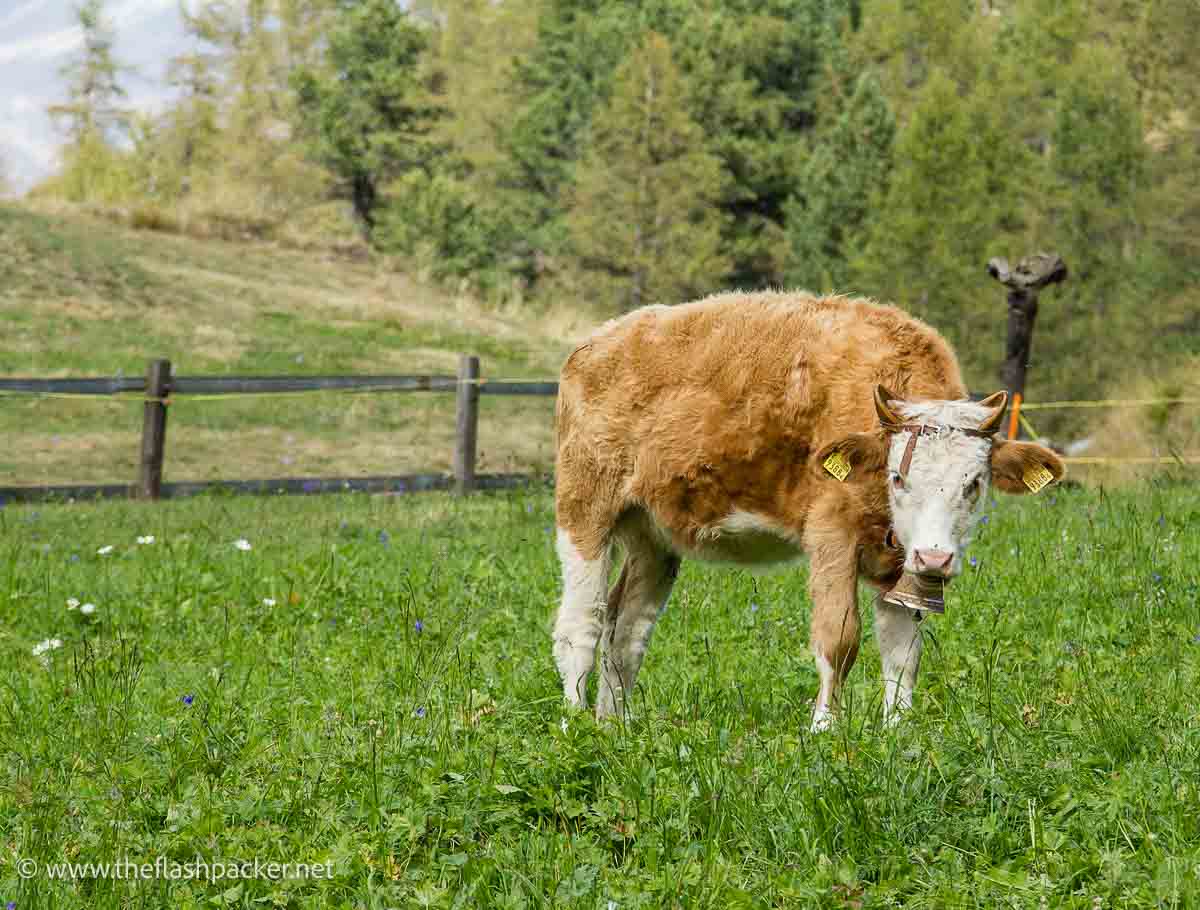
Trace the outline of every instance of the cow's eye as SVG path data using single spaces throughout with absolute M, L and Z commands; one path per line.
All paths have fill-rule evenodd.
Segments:
M 981 487 L 980 477 L 976 476 L 965 486 L 964 494 L 967 499 L 973 500 L 978 497 Z
M 894 489 L 899 490 L 903 490 L 905 485 L 903 477 L 897 472 L 891 472 L 891 482 Z

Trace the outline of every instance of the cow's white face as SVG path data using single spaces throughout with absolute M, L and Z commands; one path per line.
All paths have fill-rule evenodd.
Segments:
M 905 553 L 904 569 L 913 573 L 951 578 L 961 572 L 965 549 L 982 512 L 991 485 L 991 440 L 959 432 L 951 427 L 978 428 L 993 415 L 994 408 L 967 402 L 906 403 L 890 402 L 905 424 L 946 427 L 939 436 L 921 435 L 916 442 L 907 471 L 902 471 L 902 462 L 912 434 L 903 430 L 891 433 L 887 461 L 887 483 L 893 530 Z
M 815 455 L 816 465 L 844 482 L 872 484 L 886 482 L 892 529 L 905 554 L 904 569 L 919 575 L 949 578 L 961 571 L 965 550 L 991 488 L 1014 494 L 1030 493 L 1062 477 L 1066 469 L 1056 453 L 1036 443 L 1003 440 L 996 437 L 1008 397 L 1002 391 L 978 403 L 965 400 L 911 402 L 898 399 L 882 386 L 875 389 L 875 405 L 880 424 L 875 430 L 851 434 L 826 445 Z M 901 428 L 909 424 L 947 428 L 936 435 L 920 435 L 905 471 L 903 461 L 912 433 Z M 842 475 L 828 467 L 836 457 L 847 470 Z

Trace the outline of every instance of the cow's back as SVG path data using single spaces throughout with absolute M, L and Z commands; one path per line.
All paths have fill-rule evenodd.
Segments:
M 558 407 L 558 506 L 561 522 L 582 527 L 613 520 L 629 505 L 644 505 L 686 542 L 735 510 L 753 511 L 793 523 L 813 494 L 809 457 L 821 446 L 846 433 L 870 429 L 876 421 L 871 391 L 880 382 L 907 399 L 960 398 L 966 394 L 956 359 L 946 342 L 929 326 L 893 307 L 846 297 L 816 297 L 802 292 L 726 293 L 684 305 L 647 307 L 605 324 L 569 358 L 562 370 Z

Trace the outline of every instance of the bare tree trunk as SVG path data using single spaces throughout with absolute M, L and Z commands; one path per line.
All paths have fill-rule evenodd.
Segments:
M 1067 267 L 1057 254 L 1038 253 L 1024 258 L 1011 271 L 1005 258 L 994 258 L 988 262 L 987 272 L 1008 288 L 1006 300 L 1008 308 L 1008 323 L 1005 358 L 1001 370 L 1001 379 L 1010 396 L 1012 409 L 1008 438 L 1016 438 L 1020 407 L 1023 398 L 1026 372 L 1030 356 L 1033 330 L 1038 308 L 1038 294 L 1043 287 L 1063 281 L 1067 276 Z

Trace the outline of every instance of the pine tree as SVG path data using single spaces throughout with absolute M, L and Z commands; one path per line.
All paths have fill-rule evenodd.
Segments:
M 995 241 L 997 220 L 989 193 L 990 179 L 985 144 L 974 128 L 970 107 L 948 75 L 935 69 L 919 94 L 911 118 L 897 136 L 894 165 L 886 192 L 876 199 L 878 210 L 865 244 L 850 263 L 856 289 L 901 303 L 947 332 L 954 341 L 965 336 L 969 318 L 970 290 L 976 282 L 989 245 Z
M 437 112 L 420 78 L 421 55 L 427 44 L 426 35 L 393 0 L 350 0 L 344 3 L 329 35 L 324 67 L 301 70 L 296 76 L 299 110 L 314 157 L 340 178 L 367 233 L 374 228 L 383 182 L 425 164 L 433 152 L 429 137 Z
M 892 147 L 896 128 L 892 113 L 876 77 L 866 72 L 854 80 L 849 97 L 843 97 L 841 110 L 832 111 L 828 124 L 818 130 L 810 152 L 800 170 L 796 193 L 786 209 L 787 226 L 793 255 L 787 278 L 793 285 L 814 290 L 847 289 L 850 279 L 849 257 L 863 244 L 873 213 L 872 202 L 883 196 L 891 164 Z
M 75 9 L 75 17 L 83 35 L 83 49 L 81 55 L 60 70 L 68 85 L 68 101 L 48 109 L 51 116 L 65 123 L 69 146 L 80 146 L 97 139 L 106 143 L 116 138 L 116 134 L 129 123 L 129 111 L 120 105 L 126 94 L 117 79 L 122 69 L 113 56 L 114 33 L 111 24 L 104 15 L 103 0 L 87 0 Z
M 727 179 L 717 158 L 704 150 L 704 133 L 686 111 L 688 89 L 664 36 L 651 32 L 618 69 L 611 99 L 597 114 L 591 128 L 589 150 L 580 167 L 568 220 L 574 246 L 585 268 L 599 275 L 627 309 L 651 302 L 673 303 L 719 286 L 731 264 L 721 252 L 721 215 L 717 206 Z

